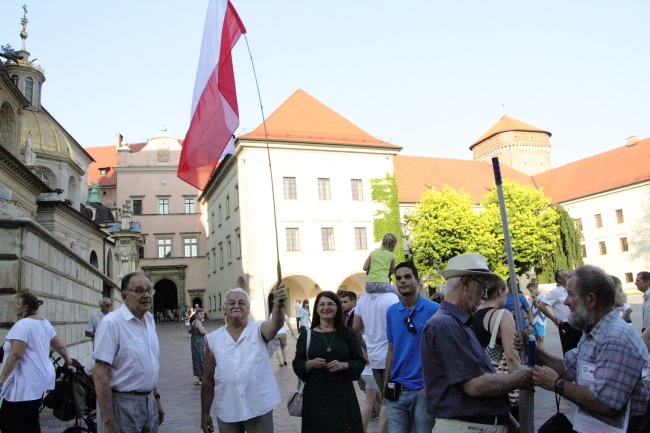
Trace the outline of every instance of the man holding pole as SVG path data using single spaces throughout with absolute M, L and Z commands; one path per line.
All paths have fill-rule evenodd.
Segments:
M 474 431 L 486 433 L 507 433 L 509 424 L 515 426 L 516 422 L 509 414 L 510 407 L 508 392 L 515 389 L 528 389 L 532 387 L 532 371 L 520 370 L 512 374 L 497 374 L 470 326 L 473 314 L 486 294 L 490 282 L 500 277 L 489 271 L 485 257 L 475 252 L 452 257 L 442 275 L 447 281 L 447 295 L 437 312 L 426 324 L 421 343 L 421 352 L 428 411 L 435 417 L 434 433 L 455 433 L 461 431 Z

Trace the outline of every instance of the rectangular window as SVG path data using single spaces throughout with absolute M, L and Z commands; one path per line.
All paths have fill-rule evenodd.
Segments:
M 299 232 L 299 228 L 286 228 L 286 245 L 287 251 L 299 251 L 300 249 Z
M 158 212 L 158 214 L 169 214 L 169 200 L 167 199 L 159 199 Z
M 321 228 L 321 235 L 323 251 L 333 251 L 335 247 L 334 242 L 334 237 L 333 228 Z
M 319 199 L 322 200 L 331 200 L 330 179 L 328 178 L 319 178 L 318 181 Z
M 355 240 L 355 244 L 356 250 L 366 250 L 367 248 L 367 243 L 366 228 L 364 227 L 355 227 L 354 230 Z
M 297 199 L 296 181 L 295 177 L 283 177 L 284 199 L 293 199 L 293 200 Z
M 633 274 L 634 273 L 629 272 L 627 273 L 625 273 L 625 279 L 626 283 L 630 283 L 634 281 Z
M 191 198 L 185 198 L 184 202 L 185 204 L 185 213 L 188 214 L 194 214 L 195 212 L 195 199 Z
M 239 207 L 239 189 L 238 185 L 235 185 L 235 198 L 234 196 L 235 202 L 235 209 L 236 211 Z
M 587 256 L 586 247 L 583 243 L 583 245 L 581 245 L 581 248 L 582 258 L 586 258 Z
M 232 261 L 232 246 L 231 241 L 229 238 L 227 242 L 227 247 L 228 263 L 229 265 Z
M 133 214 L 136 215 L 141 215 L 142 213 L 142 199 L 134 199 L 133 202 Z
M 226 218 L 229 218 L 230 214 L 230 197 L 228 196 L 226 196 L 226 205 L 225 203 L 226 209 Z
M 575 225 L 577 230 L 579 231 L 583 231 L 583 227 L 581 218 L 576 218 L 575 220 L 574 218 Z
M 619 209 L 615 211 L 616 213 L 616 219 L 618 224 L 620 224 L 624 223 L 623 209 Z
M 171 257 L 172 239 L 170 238 L 158 238 L 157 240 L 158 254 L 158 258 L 167 258 Z
M 352 200 L 357 201 L 362 201 L 363 199 L 363 195 L 362 180 L 360 179 L 351 179 L 351 186 Z
M 621 238 L 620 239 L 620 244 L 621 250 L 622 252 L 626 252 L 629 250 L 627 238 L 625 237 Z
M 211 265 L 213 273 L 216 272 L 217 268 L 216 255 L 216 248 L 212 248 L 212 252 Z
M 222 224 L 222 207 L 220 204 L 218 207 L 217 222 L 219 226 Z
M 599 250 L 601 255 L 606 255 L 607 253 L 606 242 L 604 241 L 600 241 L 599 244 Z
M 183 239 L 184 247 L 184 257 L 198 257 L 198 236 L 192 236 L 190 237 L 186 237 Z
M 241 234 L 239 233 L 237 233 L 237 257 L 240 258 L 242 253 L 241 246 Z
M 602 218 L 601 214 L 597 214 L 595 215 L 595 219 L 596 227 L 598 228 L 602 227 Z
M 224 253 L 223 244 L 221 241 L 219 244 L 219 264 L 222 269 L 224 265 Z

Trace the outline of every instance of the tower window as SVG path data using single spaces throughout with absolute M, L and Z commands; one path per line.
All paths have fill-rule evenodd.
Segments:
M 34 85 L 33 78 L 29 77 L 27 77 L 25 81 L 25 98 L 30 102 L 28 103 L 33 104 L 33 87 Z

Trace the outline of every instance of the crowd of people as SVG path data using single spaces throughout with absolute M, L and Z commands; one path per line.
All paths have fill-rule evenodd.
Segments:
M 643 296 L 643 334 L 637 333 L 626 321 L 630 311 L 620 281 L 594 266 L 582 266 L 570 271 L 559 269 L 555 274 L 556 287 L 543 295 L 535 283 L 529 283 L 530 301 L 521 302 L 524 337 L 534 336 L 537 342 L 533 367 L 521 366 L 522 341 L 518 336 L 515 316 L 508 306 L 509 287 L 501 277 L 489 270 L 485 257 L 471 252 L 451 258 L 442 273 L 447 289 L 444 299 L 436 303 L 424 295 L 417 268 L 410 262 L 395 264 L 391 255 L 377 260 L 373 251 L 366 264 L 389 281 L 372 281 L 359 298 L 355 292 L 319 292 L 310 313 L 309 300 L 296 300 L 294 308 L 298 333 L 294 360 L 286 359 L 287 330 L 295 337 L 286 309 L 287 289 L 281 282 L 273 289 L 269 319 L 257 322 L 249 321 L 250 299 L 246 291 L 237 287 L 226 292 L 224 306 L 225 325 L 208 334 L 203 325 L 205 313 L 196 305 L 189 328 L 194 383 L 201 389 L 201 428 L 204 433 L 214 432 L 214 416 L 220 432 L 273 432 L 273 409 L 282 401 L 271 365 L 274 352 L 280 367 L 290 366 L 303 384 L 302 432 L 309 433 L 350 432 L 366 433 L 373 409 L 378 411 L 380 433 L 441 433 L 467 431 L 498 433 L 518 431 L 519 390 L 547 389 L 577 404 L 572 427 L 579 432 L 650 432 L 649 414 L 650 272 L 639 272 L 635 284 Z M 166 417 L 158 387 L 160 352 L 154 316 L 150 312 L 155 291 L 150 280 L 142 273 L 126 274 L 121 283 L 122 306 L 112 313 L 110 299 L 100 299 L 100 311 L 90 317 L 85 335 L 93 339 L 95 364 L 93 373 L 98 405 L 97 418 L 99 432 L 156 432 Z M 43 393 L 54 388 L 54 369 L 49 359 L 50 349 L 58 351 L 67 365 L 72 363 L 66 348 L 49 322 L 38 313 L 41 302 L 29 291 L 17 295 L 16 309 L 17 321 L 8 334 L 2 349 L 0 432 L 39 432 L 38 413 Z M 558 327 L 563 355 L 549 353 L 544 344 L 545 326 L 551 323 Z M 367 393 L 364 408 L 359 407 L 354 383 Z M 391 252 L 395 245 L 389 235 L 379 251 Z

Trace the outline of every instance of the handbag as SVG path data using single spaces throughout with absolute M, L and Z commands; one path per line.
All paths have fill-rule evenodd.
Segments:
M 557 412 L 549 419 L 538 429 L 538 433 L 573 433 L 572 423 L 568 419 L 565 414 L 561 413 L 559 407 L 561 397 L 556 393 L 555 394 Z
M 303 400 L 303 394 L 304 382 L 298 378 L 298 385 L 296 390 L 291 397 L 287 403 L 287 407 L 289 415 L 293 416 L 302 417 Z M 306 354 L 307 360 L 309 360 L 308 353 L 310 344 L 311 336 L 311 329 L 306 327 L 307 337 L 306 350 Z
M 489 344 L 486 351 L 497 373 L 502 374 L 509 374 L 508 368 L 503 347 L 502 345 L 497 346 L 496 341 L 498 330 L 504 313 L 504 309 L 500 309 L 497 314 Z M 519 407 L 519 390 L 514 390 L 509 392 L 509 399 L 511 407 Z

